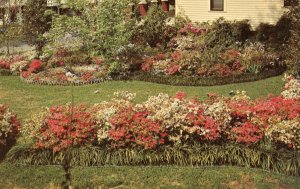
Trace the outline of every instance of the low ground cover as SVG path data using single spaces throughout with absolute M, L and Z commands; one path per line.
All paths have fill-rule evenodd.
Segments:
M 205 168 L 168 166 L 158 167 L 153 166 L 149 167 L 138 166 L 122 167 L 108 166 L 110 167 L 73 167 L 72 172 L 74 185 L 80 188 L 94 187 L 109 188 L 119 187 L 122 188 L 154 188 L 158 187 L 163 188 L 249 188 L 270 189 L 277 188 L 285 188 L 289 189 L 298 188 L 300 181 L 298 177 L 288 177 L 283 175 L 265 172 L 260 170 L 235 167 L 207 167 Z M 38 188 L 59 188 L 61 182 L 63 182 L 63 169 L 59 166 L 49 166 L 29 167 L 10 164 L 3 162 L 0 166 L 0 188 L 29 188 L 33 189 Z

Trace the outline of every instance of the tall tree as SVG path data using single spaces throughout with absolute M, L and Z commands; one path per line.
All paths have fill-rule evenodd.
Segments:
M 45 14 L 47 10 L 47 0 L 28 0 L 26 3 L 24 12 L 23 29 L 24 35 L 27 40 L 30 44 L 35 46 L 39 57 L 41 55 L 42 49 L 45 44 L 45 38 L 44 40 L 43 34 L 49 30 L 51 26 L 51 17 L 50 17 Z
M 290 40 L 289 41 L 289 53 L 290 59 L 288 62 L 288 66 L 290 71 L 293 75 L 300 76 L 300 8 L 299 4 L 295 4 L 297 5 L 291 7 L 289 13 L 288 11 L 288 15 L 292 21 L 291 36 Z
M 1 13 L 0 18 L 2 17 L 3 24 L 0 28 L 0 44 L 5 44 L 6 48 L 6 54 L 9 55 L 11 54 L 11 44 L 12 42 L 20 40 L 22 37 L 22 29 L 20 23 L 13 22 L 11 19 L 11 12 L 14 11 L 13 7 L 10 0 L 2 0 L 0 4 L 0 5 L 5 7 L 4 11 Z M 20 5 L 20 1 L 19 1 L 14 2 L 18 5 L 19 3 Z

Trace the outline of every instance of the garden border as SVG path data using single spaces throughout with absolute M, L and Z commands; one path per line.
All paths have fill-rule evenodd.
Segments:
M 174 76 L 154 76 L 150 74 L 145 73 L 143 74 L 137 74 L 132 76 L 131 79 L 140 81 L 151 82 L 160 84 L 164 84 L 176 86 L 210 86 L 223 85 L 237 83 L 249 82 L 256 81 L 269 78 L 271 77 L 278 76 L 282 74 L 286 71 L 286 67 L 281 67 L 274 69 L 265 71 L 257 74 L 251 73 L 246 73 L 242 75 L 233 76 L 215 77 L 209 77 L 205 78 L 201 77 L 196 77 Z
M 168 76 L 152 75 L 148 73 L 142 72 L 135 72 L 127 77 L 120 77 L 116 76 L 111 79 L 102 78 L 90 81 L 70 82 L 71 81 L 58 82 L 36 81 L 32 79 L 27 79 L 20 76 L 21 80 L 25 82 L 25 83 L 41 85 L 47 85 L 54 86 L 52 85 L 68 86 L 73 85 L 78 86 L 92 84 L 96 84 L 101 83 L 105 81 L 119 81 L 121 80 L 126 81 L 131 80 L 149 82 L 153 83 L 170 85 L 175 86 L 213 86 L 230 84 L 256 81 L 269 78 L 271 77 L 278 76 L 282 74 L 286 71 L 286 67 L 281 67 L 274 69 L 265 71 L 257 74 L 251 73 L 246 73 L 242 75 L 235 76 L 215 77 L 208 77 L 206 78 L 202 77 Z
M 225 165 L 238 166 L 252 168 L 259 168 L 265 170 L 288 175 L 296 176 L 300 176 L 300 153 L 296 151 L 289 151 L 285 150 L 271 151 L 260 149 L 255 149 L 243 146 L 233 145 L 218 146 L 214 145 L 196 145 L 189 147 L 161 147 L 156 150 L 122 149 L 115 150 L 97 147 L 86 147 L 74 148 L 71 150 L 72 158 L 72 165 L 77 166 L 103 166 L 107 165 L 122 166 L 161 166 L 165 165 L 188 166 L 212 166 Z M 62 165 L 64 160 L 64 152 L 54 153 L 49 150 L 42 150 L 30 148 L 27 146 L 15 146 L 8 152 L 6 160 L 10 163 L 33 166 L 46 165 Z

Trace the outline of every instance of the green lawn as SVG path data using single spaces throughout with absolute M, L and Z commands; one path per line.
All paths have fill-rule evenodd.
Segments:
M 256 188 L 267 189 L 279 189 L 300 188 L 300 178 L 290 177 L 282 175 L 270 173 L 259 170 L 234 167 L 213 167 L 203 168 L 181 167 L 121 167 L 111 167 L 91 167 L 87 168 L 77 167 L 72 170 L 73 181 L 73 185 L 83 188 L 87 188 L 89 186 L 103 188 L 142 188 L 140 189 L 151 188 L 200 188 L 206 189 L 215 188 L 252 189 Z M 57 166 L 25 167 L 21 167 L 3 163 L 0 166 L 0 188 L 11 188 L 15 187 L 26 188 L 45 188 L 51 185 L 58 186 L 63 180 L 64 173 L 61 167 Z
M 122 81 L 105 82 L 105 83 L 84 86 L 74 87 L 75 102 L 95 103 L 99 102 L 103 100 L 107 100 L 111 98 L 113 93 L 118 90 L 126 90 L 137 94 L 136 102 L 140 102 L 146 99 L 150 95 L 156 95 L 161 92 L 173 95 L 179 91 L 183 91 L 187 93 L 189 97 L 196 97 L 202 99 L 206 97 L 207 93 L 214 92 L 219 94 L 226 95 L 232 90 L 246 90 L 251 98 L 256 98 L 266 96 L 271 93 L 276 95 L 280 94 L 283 85 L 282 76 L 279 76 L 255 82 L 234 84 L 210 87 L 194 87 L 172 86 L 135 81 L 122 82 Z M 10 76 L 4 77 L 3 75 L 0 79 L 0 102 L 9 105 L 13 110 L 17 112 L 19 116 L 22 120 L 30 116 L 33 112 L 37 112 L 41 107 L 67 103 L 71 101 L 71 87 L 51 86 L 42 86 L 23 83 L 17 76 Z M 94 94 L 95 90 L 100 90 L 100 93 Z
M 110 166 L 101 168 L 91 167 L 87 168 L 77 167 L 73 169 L 73 184 L 82 188 L 89 186 L 101 186 L 101 188 L 278 188 L 276 189 L 300 188 L 300 178 L 285 176 L 253 169 L 233 167 L 219 167 L 203 168 L 181 167 L 114 167 Z M 173 95 L 178 91 L 185 91 L 189 97 L 205 98 L 207 93 L 214 92 L 224 95 L 228 95 L 231 90 L 246 90 L 251 98 L 266 97 L 269 93 L 280 94 L 283 85 L 282 76 L 280 76 L 254 82 L 211 87 L 190 87 L 170 86 L 136 81 L 128 82 L 124 82 L 116 81 L 78 87 L 74 87 L 74 94 L 76 103 L 85 102 L 90 104 L 110 99 L 114 91 L 121 90 L 126 90 L 137 93 L 137 102 L 143 101 L 150 95 L 155 95 L 161 92 L 167 93 Z M 42 107 L 70 102 L 71 94 L 71 87 L 49 86 L 41 86 L 26 84 L 20 81 L 18 77 L 11 76 L 7 77 L 0 77 L 0 102 L 9 105 L 11 109 L 17 112 L 22 121 L 33 113 L 38 111 Z M 0 165 L 0 188 L 48 188 L 50 185 L 57 186 L 63 181 L 63 172 L 62 168 L 53 166 L 27 167 L 17 166 L 2 162 Z M 100 93 L 94 94 L 94 90 L 100 90 Z

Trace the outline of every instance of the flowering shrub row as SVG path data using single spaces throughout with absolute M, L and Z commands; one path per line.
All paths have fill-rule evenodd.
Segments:
M 16 114 L 10 111 L 8 107 L 4 105 L 0 104 L 0 147 L 6 146 L 8 141 L 11 140 L 15 139 L 18 133 L 18 132 L 20 125 L 19 121 L 18 120 Z
M 237 75 L 241 75 L 247 72 L 250 73 L 258 73 L 267 69 L 272 69 L 277 67 L 280 62 L 277 59 L 275 55 L 269 54 L 266 53 L 263 45 L 261 50 L 257 50 L 257 44 L 253 45 L 246 48 L 242 52 L 234 48 L 220 52 L 214 52 L 206 50 L 202 52 L 198 50 L 188 49 L 180 50 L 176 50 L 170 53 L 160 53 L 154 56 L 145 57 L 141 66 L 141 68 L 144 72 L 148 72 L 154 75 L 184 75 L 191 76 L 214 77 L 219 77 Z
M 147 101 L 136 105 L 132 101 L 136 95 L 126 92 L 118 92 L 112 100 L 99 103 L 91 107 L 83 106 L 57 106 L 46 110 L 28 120 L 21 130 L 25 137 L 34 141 L 35 148 L 50 149 L 59 151 L 71 145 L 78 146 L 87 145 L 102 146 L 108 148 L 133 148 L 154 149 L 163 145 L 173 146 L 200 143 L 210 144 L 235 143 L 250 146 L 260 146 L 272 144 L 273 148 L 283 148 L 300 150 L 300 99 L 286 99 L 281 96 L 277 97 L 269 97 L 265 99 L 251 100 L 243 91 L 232 97 L 222 97 L 210 93 L 208 100 L 201 102 L 195 99 L 186 99 L 183 92 L 177 93 L 174 97 L 164 94 L 149 97 Z

